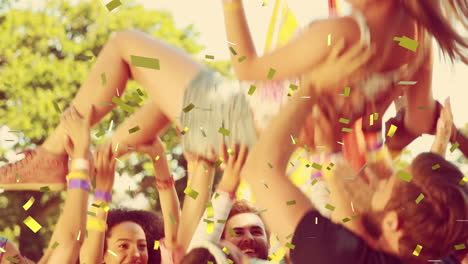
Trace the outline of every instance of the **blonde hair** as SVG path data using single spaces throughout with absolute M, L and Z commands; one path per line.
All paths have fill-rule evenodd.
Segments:
M 429 32 L 436 40 L 441 48 L 444 55 L 448 55 L 452 64 L 454 60 L 460 60 L 468 65 L 468 56 L 467 52 L 468 48 L 468 36 L 464 36 L 456 30 L 457 22 L 460 23 L 465 32 L 468 32 L 468 2 L 465 0 L 399 0 L 404 7 L 406 11 L 417 23 L 419 28 Z

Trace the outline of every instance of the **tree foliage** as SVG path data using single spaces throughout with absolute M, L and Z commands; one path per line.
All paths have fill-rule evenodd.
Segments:
M 4 149 L 0 148 L 0 162 L 9 162 L 13 151 L 18 151 L 41 144 L 59 123 L 60 114 L 69 104 L 90 70 L 96 57 L 113 32 L 117 32 L 126 29 L 137 29 L 170 43 L 192 54 L 197 54 L 205 48 L 197 42 L 198 33 L 193 25 L 182 28 L 176 28 L 171 12 L 166 11 L 146 10 L 140 5 L 127 3 L 116 11 L 110 12 L 98 1 L 82 1 L 74 5 L 65 0 L 52 0 L 47 2 L 47 7 L 42 11 L 10 9 L 9 0 L 0 0 L 0 10 L 8 10 L 0 14 L 0 105 L 0 124 L 6 125 L 9 130 L 20 131 L 13 136 L 14 142 Z M 59 207 L 63 201 L 65 193 L 18 192 L 3 192 L 0 197 L 0 234 L 8 237 L 19 245 L 24 255 L 34 260 L 39 259 L 48 241 L 59 214 Z M 128 191 L 129 198 L 137 193 L 143 194 L 150 202 L 150 209 L 159 209 L 151 164 L 148 159 L 136 154 L 130 154 L 118 164 L 117 170 L 118 174 L 134 175 L 133 179 L 138 182 L 139 189 Z M 172 127 L 163 137 L 171 167 L 178 177 L 183 177 L 185 164 L 180 146 L 180 141 L 176 135 L 175 131 Z M 112 119 L 115 127 L 130 114 L 117 107 L 93 129 L 93 142 L 98 144 L 111 136 L 111 132 L 101 137 L 94 135 L 99 131 L 107 131 Z M 143 104 L 147 96 L 138 97 L 137 89 L 145 90 L 135 82 L 130 80 L 122 99 L 135 108 Z M 36 235 L 21 222 L 29 215 L 35 218 L 43 227 Z M 228 76 L 230 69 L 229 61 L 215 61 L 206 65 Z M 186 181 L 184 177 L 175 184 L 182 202 Z M 24 211 L 22 206 L 32 196 L 37 201 L 28 211 Z M 60 111 L 56 110 L 55 104 L 59 105 Z

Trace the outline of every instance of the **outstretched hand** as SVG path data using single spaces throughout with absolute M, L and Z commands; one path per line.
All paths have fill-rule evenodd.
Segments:
M 220 147 L 220 152 L 225 163 L 225 167 L 223 175 L 221 180 L 218 186 L 218 189 L 228 192 L 235 192 L 240 182 L 240 175 L 243 167 L 246 161 L 248 154 L 248 150 L 247 146 L 243 145 L 240 146 L 236 144 L 232 144 L 230 154 L 226 149 L 226 147 L 223 143 Z
M 109 192 L 111 191 L 114 183 L 115 171 L 115 166 L 116 162 L 115 157 L 112 151 L 112 144 L 106 144 L 103 148 L 99 148 L 94 152 L 94 156 L 96 171 L 96 189 Z
M 61 119 L 61 123 L 63 126 L 65 131 L 64 144 L 65 149 L 69 156 L 73 158 L 85 158 L 88 154 L 91 141 L 90 132 L 90 121 L 94 113 L 94 107 L 92 104 L 89 112 L 88 110 L 88 115 L 83 117 L 78 112 L 74 106 L 71 106 L 69 110 L 62 115 Z
M 309 72 L 303 75 L 302 84 L 309 88 L 311 85 L 316 93 L 321 93 L 327 90 L 333 93 L 343 89 L 343 85 L 348 85 L 355 82 L 355 81 L 364 79 L 368 73 L 367 64 L 374 53 L 374 49 L 367 47 L 367 45 L 359 42 L 351 46 L 347 51 L 343 52 L 345 45 L 344 39 L 340 39 L 333 46 L 328 56 L 324 61 Z

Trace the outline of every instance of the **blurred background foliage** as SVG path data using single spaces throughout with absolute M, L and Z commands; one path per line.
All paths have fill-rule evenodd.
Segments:
M 49 0 L 44 10 L 15 9 L 14 1 L 0 0 L 0 124 L 4 125 L 0 130 L 19 132 L 7 134 L 14 141 L 0 145 L 0 165 L 19 158 L 14 153 L 41 144 L 59 123 L 60 113 L 54 106 L 55 102 L 62 112 L 66 109 L 90 70 L 97 55 L 113 33 L 126 29 L 136 29 L 168 42 L 194 55 L 200 54 L 205 48 L 198 41 L 199 33 L 193 25 L 182 28 L 176 27 L 172 14 L 163 10 L 145 10 L 143 6 L 126 1 L 125 6 L 119 7 L 118 11 L 109 12 L 100 1 L 81 1 L 77 4 L 71 4 L 65 0 Z M 2 192 L 0 196 L 0 235 L 7 237 L 19 246 L 22 253 L 33 260 L 38 260 L 42 254 L 42 249 L 46 246 L 58 217 L 65 193 L 19 192 Z M 146 209 L 160 210 L 157 193 L 154 187 L 153 170 L 149 158 L 136 154 L 129 154 L 118 162 L 117 175 L 128 175 L 136 184 L 135 188 L 127 190 L 125 196 L 114 200 L 114 207 L 120 201 L 142 196 L 149 202 Z M 178 180 L 176 186 L 181 202 L 186 184 L 185 170 L 186 165 L 175 129 L 171 127 L 162 137 L 171 169 Z M 97 131 L 108 131 L 109 123 L 113 120 L 114 128 L 130 114 L 117 107 L 98 124 L 92 131 L 94 145 L 102 143 L 112 135 L 112 131 L 100 137 L 96 137 Z M 143 104 L 147 98 L 144 88 L 133 81 L 129 81 L 122 100 L 135 108 Z M 206 65 L 232 78 L 230 61 L 205 61 Z M 36 235 L 21 222 L 29 215 L 36 219 L 43 227 Z M 28 211 L 24 211 L 22 205 L 32 196 L 37 201 Z M 137 89 L 143 90 L 144 96 L 138 96 Z M 116 186 L 120 178 L 116 175 Z

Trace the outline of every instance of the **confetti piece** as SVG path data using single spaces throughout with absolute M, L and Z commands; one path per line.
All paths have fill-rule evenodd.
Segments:
M 333 168 L 334 164 L 335 163 L 330 163 L 327 167 L 327 168 L 325 169 L 330 170 Z
M 287 242 L 285 246 L 291 249 L 295 249 L 295 245 L 288 242 Z
M 233 47 L 229 47 L 229 49 L 234 56 L 238 54 L 237 53 Z
M 268 166 L 271 168 L 273 168 L 273 165 L 272 164 L 268 162 Z
M 318 224 L 318 217 L 315 217 L 315 224 Z
M 200 128 L 201 132 L 204 138 L 205 137 L 206 139 L 207 136 L 205 132 L 201 126 Z
M 468 177 L 464 177 L 460 180 L 459 185 L 463 185 L 467 183 L 468 181 Z
M 143 92 L 139 89 L 137 89 L 137 93 L 141 96 L 144 96 Z
M 188 105 L 184 108 L 183 107 L 183 112 L 187 113 L 193 109 L 194 107 L 195 109 L 195 105 L 192 103 L 191 103 Z
M 403 47 L 404 48 L 408 49 L 414 52 L 415 52 L 419 44 L 418 41 L 412 39 L 405 36 L 401 37 L 394 37 L 393 40 L 395 41 L 399 41 L 399 46 Z
M 217 220 L 217 223 L 225 224 L 227 221 L 228 220 Z
M 173 225 L 176 225 L 177 223 L 175 218 L 172 212 L 170 212 L 170 218 Z
M 263 183 L 264 185 L 268 190 L 269 186 L 264 182 Z
M 233 264 L 234 263 L 231 259 L 227 259 L 228 264 Z
M 439 166 L 441 165 L 437 164 L 433 166 L 432 165 L 432 170 L 436 170 L 437 169 L 441 167 Z
M 426 110 L 429 108 L 425 106 L 419 106 L 418 108 L 422 110 Z
M 189 196 L 193 199 L 196 200 L 198 196 L 198 192 L 194 190 L 187 186 L 185 190 L 184 191 L 185 194 Z
M 87 211 L 87 215 L 94 216 L 95 218 L 96 214 L 95 212 Z
M 81 236 L 81 229 L 79 232 L 76 240 L 79 241 Z
M 331 44 L 331 34 L 328 34 L 328 40 L 327 43 L 329 47 Z
M 352 220 L 353 218 L 354 220 L 359 218 L 359 216 L 357 214 L 356 216 L 352 216 Z
M 316 184 L 318 181 L 317 179 L 314 179 L 311 183 L 312 186 Z
M 105 73 L 102 73 L 101 76 L 102 85 L 106 85 L 106 80 L 107 82 L 106 77 Z
M 309 152 L 312 150 L 306 145 L 304 145 L 304 147 L 308 153 Z
M 348 217 L 346 217 L 342 219 L 342 222 L 345 223 L 350 221 L 352 220 Z
M 397 84 L 402 85 L 413 85 L 417 84 L 417 81 L 401 81 Z
M 455 250 L 461 250 L 466 249 L 466 248 L 465 244 L 459 244 L 454 246 Z
M 372 126 L 373 126 L 374 122 L 374 118 L 372 113 L 369 118 L 370 122 L 369 120 L 369 125 Z
M 392 124 L 389 129 L 388 134 L 387 132 L 387 136 L 392 137 L 393 137 L 393 136 L 395 133 L 398 127 Z
M 229 228 L 229 233 L 232 235 L 230 236 L 237 237 L 237 235 L 232 228 Z
M 340 123 L 349 124 L 350 120 L 344 118 L 340 118 L 339 121 Z
M 6 259 L 11 262 L 14 263 L 19 263 L 20 261 L 20 260 L 10 256 L 9 255 Z
M 109 249 L 106 251 L 108 252 L 114 256 L 117 257 L 118 255 L 111 250 Z
M 396 176 L 401 179 L 407 182 L 410 182 L 413 176 L 410 174 L 404 171 L 399 171 Z
M 452 145 L 450 149 L 450 152 L 453 152 L 458 148 L 459 144 L 460 143 L 456 142 L 453 144 Z
M 213 218 L 214 216 L 214 211 L 213 206 L 211 201 L 210 201 L 205 204 L 207 213 L 207 218 Z
M 324 207 L 327 209 L 333 211 L 335 210 L 335 207 L 329 204 L 328 204 Z
M 138 56 L 131 55 L 131 64 L 136 67 L 140 67 L 153 69 L 160 70 L 159 60 L 155 58 L 151 58 Z
M 322 169 L 322 165 L 318 164 L 314 162 L 312 165 L 312 167 L 318 170 L 321 170 Z
M 216 200 L 220 195 L 219 193 L 215 193 L 215 195 L 214 199 Z
M 139 126 L 135 126 L 137 127 L 134 127 L 128 130 L 130 134 L 133 133 L 134 133 L 140 130 Z
M 205 55 L 205 58 L 208 59 L 214 59 L 214 56 L 212 55 Z
M 229 147 L 227 151 L 229 155 L 234 155 L 234 151 L 230 148 Z
M 32 206 L 35 201 L 35 198 L 34 197 L 30 197 L 28 201 L 23 205 L 23 209 L 26 211 Z
M 216 162 L 214 165 L 215 168 L 219 167 L 222 163 L 224 160 L 224 159 L 220 157 Z
M 222 127 L 220 127 L 218 131 L 220 133 L 226 136 L 229 136 L 230 135 L 230 131 Z
M 113 126 L 113 120 L 111 120 L 108 131 L 110 132 L 112 130 Z
M 275 69 L 271 68 L 270 68 L 269 72 L 267 77 L 268 77 L 269 80 L 272 80 L 274 75 L 275 75 L 276 71 Z
M 419 256 L 420 253 L 422 249 L 422 246 L 421 245 L 417 245 L 414 251 L 413 250 L 413 255 L 418 256 Z
M 27 226 L 35 233 L 41 229 L 42 227 L 35 219 L 30 216 L 29 216 L 22 222 Z
M 379 113 L 375 113 L 373 114 L 374 118 L 374 121 L 378 120 L 379 117 Z
M 290 201 L 286 201 L 288 202 L 285 204 L 290 205 L 295 205 L 296 203 L 296 201 L 294 200 Z
M 156 240 L 155 239 L 153 249 L 156 250 L 158 250 L 160 245 L 160 241 Z
M 258 211 L 254 214 L 258 214 L 257 215 L 267 212 L 267 209 L 263 209 L 265 210 Z
M 115 96 L 112 98 L 112 102 L 116 104 L 122 108 L 122 110 L 127 111 L 125 112 L 131 113 L 133 112 L 133 108 L 130 106 L 126 104 L 119 98 Z
M 105 132 L 101 130 L 102 131 L 100 131 L 94 135 L 97 137 L 100 137 L 104 135 L 105 133 Z
M 222 250 L 225 254 L 229 255 L 230 253 L 230 251 L 225 247 L 224 246 Z
M 416 204 L 419 204 L 421 200 L 423 200 L 425 196 L 424 195 L 423 193 L 420 193 L 416 200 L 415 199 Z
M 184 128 L 181 132 L 182 135 L 185 135 L 187 133 L 188 129 L 188 127 L 184 127 Z
M 208 261 L 207 264 L 215 264 L 211 261 Z
M 58 242 L 54 242 L 53 246 L 52 244 L 52 249 L 54 249 L 58 247 L 59 245 L 59 243 Z
M 248 92 L 249 95 L 253 95 L 254 91 L 255 93 L 256 87 L 257 86 L 252 85 L 251 85 Z
M 50 191 L 50 187 L 48 186 L 42 186 L 44 187 L 40 187 L 40 191 L 42 192 L 46 192 Z
M 245 56 L 243 56 L 239 58 L 238 61 L 239 63 L 243 61 L 248 57 Z
M 62 112 L 59 106 L 56 102 L 53 102 L 53 105 L 56 111 L 60 113 Z
M 340 96 L 349 97 L 351 88 L 350 87 L 346 87 L 344 88 L 344 92 L 343 94 L 339 94 Z
M 353 132 L 353 129 L 347 128 L 342 128 L 342 130 L 340 131 L 345 132 Z
M 114 10 L 115 8 L 119 7 L 122 3 L 121 4 L 120 0 L 114 0 L 110 2 L 106 5 L 106 6 L 109 11 L 110 12 Z

